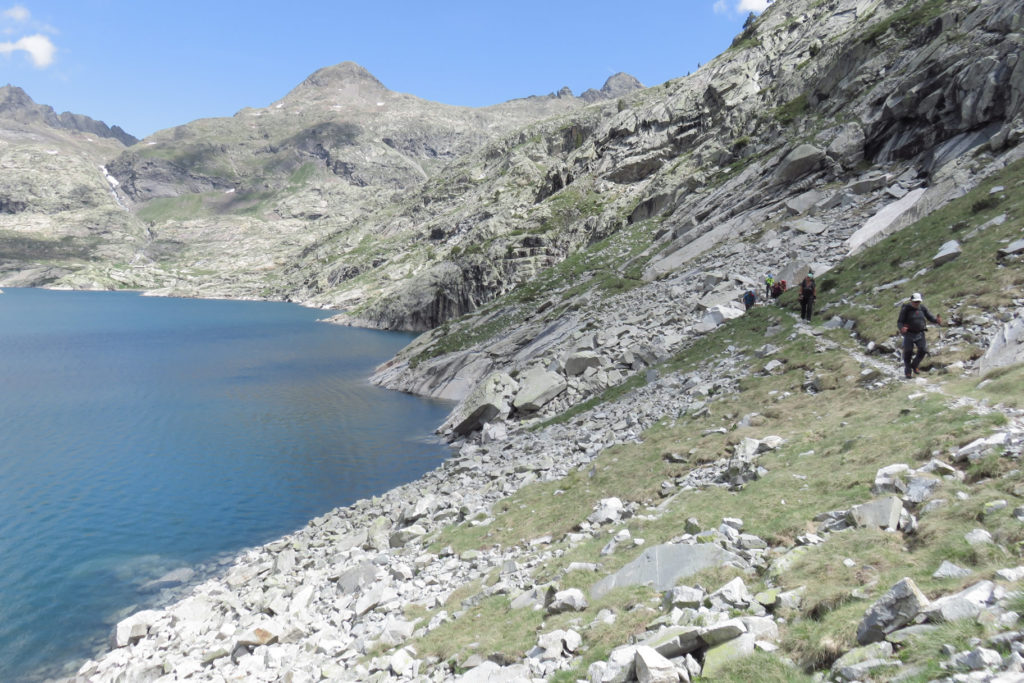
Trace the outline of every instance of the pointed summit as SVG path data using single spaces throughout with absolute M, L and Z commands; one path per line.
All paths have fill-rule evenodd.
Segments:
M 317 70 L 285 96 L 285 100 L 303 99 L 308 100 L 360 100 L 369 101 L 378 99 L 391 92 L 365 68 L 354 62 L 349 61 Z
M 608 78 L 601 90 L 601 92 L 610 98 L 615 98 L 645 87 L 640 81 L 631 75 L 623 72 L 619 72 Z
M 368 84 L 383 88 L 383 84 L 361 65 L 351 61 L 347 61 L 335 65 L 322 68 L 310 75 L 302 84 L 314 87 L 335 87 L 356 84 Z
M 20 115 L 24 115 L 29 112 L 37 117 L 40 107 L 34 101 L 22 88 L 8 84 L 0 89 L 0 115 L 5 115 L 17 119 Z
M 580 95 L 580 98 L 590 103 L 602 100 L 614 99 L 645 87 L 638 79 L 624 72 L 619 72 L 608 78 L 603 86 L 600 90 L 589 89 Z

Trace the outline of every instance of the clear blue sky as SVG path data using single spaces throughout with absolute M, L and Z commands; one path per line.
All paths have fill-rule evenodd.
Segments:
M 558 0 L 399 2 L 392 0 L 295 0 L 288 2 L 217 0 L 0 0 L 0 83 L 20 86 L 37 102 L 118 125 L 138 137 L 200 118 L 230 116 L 245 106 L 263 107 L 282 97 L 317 69 L 345 61 L 359 62 L 391 90 L 453 105 L 484 106 L 515 98 L 551 93 L 566 85 L 576 93 L 601 86 L 609 76 L 623 70 L 650 87 L 686 74 L 727 48 L 749 12 L 763 9 L 765 0 L 657 0 L 634 2 Z

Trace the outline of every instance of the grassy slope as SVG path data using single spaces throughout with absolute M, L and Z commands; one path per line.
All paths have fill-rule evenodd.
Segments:
M 663 422 L 648 430 L 643 443 L 613 447 L 597 458 L 594 477 L 578 472 L 560 481 L 530 485 L 495 506 L 492 523 L 485 526 L 459 525 L 447 528 L 437 542 L 460 551 L 500 544 L 508 548 L 551 533 L 557 558 L 536 568 L 533 579 L 588 590 L 596 576 L 563 570 L 573 561 L 600 562 L 602 576 L 630 561 L 641 549 L 600 557 L 606 537 L 571 545 L 565 537 L 601 497 L 614 496 L 663 509 L 651 519 L 633 519 L 624 524 L 648 546 L 679 536 L 685 519 L 696 516 L 705 528 L 715 528 L 725 516 L 743 518 L 747 530 L 780 547 L 793 546 L 796 536 L 815 530 L 814 515 L 868 501 L 876 470 L 896 462 L 918 467 L 934 456 L 948 461 L 950 452 L 1006 422 L 1003 413 L 951 407 L 955 396 L 1016 406 L 1024 392 L 1024 366 L 998 370 L 986 379 L 939 373 L 938 368 L 982 352 L 982 340 L 962 339 L 932 360 L 936 368 L 927 381 L 941 390 L 922 393 L 920 384 L 896 382 L 875 389 L 863 381 L 860 357 L 865 341 L 891 344 L 897 304 L 911 291 L 923 291 L 931 308 L 957 320 L 1010 307 L 1023 294 L 1024 269 L 1019 258 L 996 262 L 998 246 L 1021 236 L 1024 223 L 1024 163 L 1017 163 L 933 215 L 843 263 L 820 281 L 820 305 L 857 322 L 857 334 L 835 329 L 816 337 L 798 332 L 790 294 L 776 307 L 760 307 L 697 341 L 662 367 L 663 372 L 707 369 L 723 352 L 738 355 L 747 370 L 739 393 L 714 399 L 705 415 Z M 724 679 L 745 682 L 755 666 L 761 680 L 795 680 L 802 676 L 785 662 L 788 657 L 805 672 L 825 667 L 855 644 L 855 629 L 869 604 L 905 575 L 933 597 L 992 576 L 994 569 L 1021 564 L 1024 529 L 1010 514 L 1024 493 L 1024 483 L 1015 462 L 996 454 L 969 468 L 965 481 L 944 481 L 935 497 L 948 501 L 943 507 L 920 515 L 918 533 L 909 536 L 862 529 L 832 535 L 827 543 L 812 547 L 782 575 L 748 582 L 754 590 L 770 583 L 786 588 L 808 587 L 802 610 L 787 617 L 781 652 L 735 663 Z M 586 666 L 639 632 L 661 614 L 658 597 L 645 588 L 613 591 L 582 614 L 547 617 L 529 610 L 511 611 L 507 596 L 473 599 L 481 585 L 458 590 L 444 607 L 452 612 L 473 605 L 462 617 L 439 628 L 416 644 L 418 652 L 460 662 L 472 653 L 522 655 L 542 632 L 573 626 L 584 635 L 585 651 L 580 667 L 559 677 L 566 682 L 585 675 Z M 745 435 L 757 438 L 772 434 L 786 438 L 784 446 L 760 459 L 769 474 L 736 493 L 716 489 L 678 494 L 666 502 L 660 497 L 661 483 L 686 473 L 692 466 L 726 456 Z M 940 645 L 983 635 L 983 628 L 973 623 L 945 626 L 899 656 L 925 667 L 920 680 L 939 675 Z M 931 258 L 942 243 L 956 236 L 964 243 L 964 255 L 951 264 L 932 269 Z M 937 580 L 930 576 L 945 558 L 973 570 L 967 579 Z M 965 543 L 963 534 L 982 525 L 994 535 L 999 546 L 980 550 Z M 615 625 L 586 626 L 604 606 L 620 615 Z M 783 373 L 769 376 L 760 371 L 771 357 L 785 362 Z M 818 376 L 824 391 L 811 395 L 802 388 L 809 373 Z M 1008 220 L 965 239 L 973 229 L 1004 213 Z M 985 504 L 1001 498 L 1011 502 L 1006 509 L 986 516 Z M 712 590 L 730 576 L 721 573 L 696 580 Z M 753 352 L 769 341 L 782 350 L 759 360 Z M 907 276 L 911 279 L 897 287 L 875 292 L 872 288 Z M 690 454 L 687 463 L 668 463 L 666 453 Z M 742 416 L 754 416 L 749 427 L 736 426 Z M 933 330 L 933 341 L 957 330 Z

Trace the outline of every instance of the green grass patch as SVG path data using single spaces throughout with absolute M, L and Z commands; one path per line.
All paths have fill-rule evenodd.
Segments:
M 528 650 L 536 644 L 536 632 L 543 620 L 543 612 L 527 609 L 512 610 L 507 596 L 493 596 L 482 599 L 479 604 L 463 609 L 456 603 L 451 608 L 460 612 L 459 616 L 443 624 L 415 642 L 419 656 L 432 657 L 451 662 L 457 667 L 471 655 L 478 654 L 486 658 L 497 655 L 513 659 L 522 658 Z
M 144 221 L 157 224 L 169 221 L 186 221 L 210 215 L 204 203 L 202 195 L 196 194 L 188 194 L 174 197 L 163 197 L 150 200 L 137 210 L 136 214 L 138 218 Z
M 717 683 L 750 683 L 754 681 L 761 683 L 809 683 L 815 679 L 796 668 L 792 663 L 786 661 L 775 654 L 758 651 L 749 656 L 735 659 L 716 671 L 713 680 Z
M 808 107 L 808 96 L 804 93 L 792 100 L 772 110 L 769 114 L 783 125 L 788 125 L 804 114 Z
M 862 42 L 874 44 L 891 29 L 899 36 L 904 37 L 910 34 L 913 30 L 938 17 L 948 8 L 948 3 L 944 0 L 923 0 L 916 2 L 906 3 L 886 18 L 871 26 L 862 37 Z
M 301 187 L 309 182 L 316 173 L 317 165 L 311 162 L 306 162 L 292 173 L 288 180 L 288 184 L 293 190 Z
M 36 238 L 19 232 L 9 231 L 0 231 L 0 260 L 21 261 L 40 261 L 74 259 L 89 260 L 99 240 L 93 238 L 78 238 L 71 236 L 64 236 L 58 239 Z

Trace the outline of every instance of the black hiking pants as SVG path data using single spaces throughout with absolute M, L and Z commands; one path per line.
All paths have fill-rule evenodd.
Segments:
M 812 312 L 814 301 L 814 297 L 805 297 L 800 300 L 801 308 L 801 318 L 810 321 L 812 316 Z
M 927 353 L 927 345 L 924 331 L 918 332 L 909 332 L 903 335 L 903 356 L 905 376 L 910 377 L 913 372 L 917 370 L 921 362 Z M 916 346 L 916 356 L 914 352 Z

